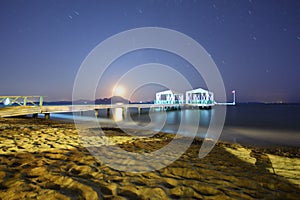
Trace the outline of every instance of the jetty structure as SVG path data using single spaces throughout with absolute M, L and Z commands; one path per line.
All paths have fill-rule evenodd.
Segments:
M 44 97 L 42 96 L 0 96 L 0 101 L 3 105 L 3 107 L 0 107 L 0 117 L 9 117 L 27 115 L 32 114 L 36 118 L 41 111 L 41 107 L 43 106 L 43 101 Z
M 193 90 L 187 91 L 186 92 L 186 104 L 191 105 L 196 105 L 194 104 L 201 106 L 213 106 L 215 105 L 214 96 L 213 92 L 208 91 L 201 88 L 198 88 Z
M 157 108 L 160 110 L 165 110 L 166 107 L 175 107 L 179 104 L 126 104 L 122 103 L 108 104 L 91 104 L 69 105 L 44 105 L 43 102 L 44 96 L 0 96 L 0 103 L 4 105 L 0 109 L 0 117 L 9 117 L 18 116 L 31 115 L 34 117 L 38 117 L 38 114 L 44 114 L 45 118 L 49 119 L 51 113 L 60 113 L 81 112 L 94 110 L 97 118 L 99 114 L 99 110 L 103 109 L 107 109 L 107 115 L 109 115 L 111 109 L 122 108 L 124 114 L 130 108 L 136 108 L 139 114 L 144 109 L 149 108 L 153 110 Z M 35 102 L 39 101 L 39 103 Z
M 44 97 L 42 96 L 0 96 L 0 102 L 3 106 L 0 105 L 0 117 L 8 117 L 30 115 L 34 117 L 38 117 L 38 114 L 44 114 L 46 119 L 50 118 L 50 113 L 60 113 L 81 112 L 95 110 L 95 116 L 98 117 L 99 115 L 99 110 L 106 109 L 108 116 L 111 109 L 122 108 L 124 114 L 130 108 L 134 108 L 138 110 L 138 114 L 142 112 L 142 109 L 159 110 L 171 110 L 183 108 L 190 108 L 197 107 L 201 109 L 210 109 L 216 105 L 235 105 L 235 91 L 232 92 L 233 96 L 233 103 L 218 103 L 214 100 L 214 96 L 213 92 L 200 88 L 192 90 L 188 91 L 187 90 L 185 95 L 186 99 L 184 101 L 184 94 L 182 93 L 170 90 L 163 91 L 156 93 L 156 98 L 153 103 L 146 104 L 140 103 L 133 103 L 126 104 L 122 103 L 108 104 L 91 104 L 69 105 L 43 105 Z
M 155 99 L 154 104 L 180 104 L 178 105 L 184 104 L 184 94 L 182 93 L 170 90 L 165 90 L 167 91 L 163 91 L 156 93 L 156 101 Z

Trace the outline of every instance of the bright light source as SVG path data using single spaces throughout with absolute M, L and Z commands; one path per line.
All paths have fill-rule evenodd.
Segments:
M 124 87 L 123 87 L 119 85 L 115 87 L 113 91 L 113 95 L 116 96 L 123 96 L 125 92 L 125 91 Z
M 6 98 L 3 103 L 5 106 L 9 105 L 11 101 L 10 100 L 9 98 Z

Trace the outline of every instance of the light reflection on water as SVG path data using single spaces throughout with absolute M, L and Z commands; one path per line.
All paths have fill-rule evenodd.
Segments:
M 116 108 L 114 109 L 113 110 L 113 120 L 116 122 L 123 121 L 123 109 L 121 108 Z
M 296 105 L 275 106 L 269 105 L 237 105 L 239 106 L 228 107 L 224 129 L 221 135 L 221 139 L 232 142 L 236 142 L 247 141 L 247 143 L 278 144 L 284 144 L 296 146 L 300 146 L 300 131 L 299 118 L 300 106 Z M 217 112 L 218 107 L 217 106 L 210 110 L 186 109 L 174 111 L 160 111 L 148 112 L 148 109 L 143 109 L 143 111 L 140 115 L 136 109 L 128 109 L 128 113 L 123 113 L 121 108 L 117 109 L 111 109 L 109 117 L 106 110 L 100 110 L 98 119 L 100 124 L 103 122 L 107 124 L 117 122 L 132 124 L 132 121 L 140 126 L 148 128 L 155 131 L 159 130 L 163 132 L 172 133 L 177 133 L 180 123 L 182 123 L 188 126 L 196 126 L 192 123 L 197 115 L 200 119 L 197 135 L 199 137 L 205 137 L 211 118 L 214 118 Z M 83 115 L 77 113 L 82 119 L 89 120 L 95 119 L 95 115 L 94 111 L 83 112 Z M 163 123 L 163 127 L 155 126 L 159 122 Z M 59 116 L 59 114 L 51 115 L 52 116 Z M 66 118 L 66 115 L 59 118 Z
M 138 113 L 135 109 L 130 110 L 129 108 L 125 114 L 122 108 L 111 109 L 108 116 L 106 110 L 103 111 L 99 110 L 99 118 L 100 122 L 102 121 L 114 123 L 112 122 L 121 122 L 125 123 L 134 122 L 142 126 L 145 126 L 151 123 L 153 124 L 157 123 L 158 124 L 164 123 L 162 131 L 166 130 L 170 132 L 176 133 L 181 122 L 187 125 L 195 125 L 194 120 L 200 117 L 199 128 L 207 128 L 210 122 L 213 110 L 184 109 L 183 110 L 167 111 L 161 111 L 157 110 L 149 112 L 149 109 L 143 109 L 142 113 Z M 85 111 L 87 112 L 75 113 L 74 112 L 73 116 L 84 121 L 89 120 L 93 120 L 95 116 L 95 111 Z M 58 118 L 73 119 L 71 113 L 66 114 L 51 114 L 51 118 Z
M 139 126 L 152 128 L 150 130 L 156 130 L 158 129 L 163 132 L 173 133 L 177 133 L 181 124 L 181 129 L 185 132 L 180 134 L 189 134 L 183 130 L 187 130 L 192 127 L 196 127 L 200 137 L 200 133 L 203 136 L 206 131 L 210 121 L 211 115 L 210 110 L 200 110 L 196 109 L 192 110 L 188 109 L 183 109 L 181 110 L 162 112 L 161 111 L 149 112 L 147 111 L 141 114 L 132 113 L 131 115 L 127 115 L 127 118 L 123 119 L 123 122 L 128 122 L 132 120 L 136 122 Z M 205 111 L 205 113 L 201 115 L 202 111 Z M 200 119 L 200 121 L 196 120 Z

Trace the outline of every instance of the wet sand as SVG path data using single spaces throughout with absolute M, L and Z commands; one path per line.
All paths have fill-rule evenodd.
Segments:
M 210 153 L 205 158 L 199 159 L 198 154 L 202 141 L 196 138 L 190 147 L 179 159 L 168 166 L 156 171 L 141 173 L 134 173 L 119 171 L 111 168 L 94 158 L 88 150 L 81 145 L 77 131 L 72 123 L 51 120 L 10 118 L 8 119 L 0 119 L 0 199 L 146 199 L 272 199 L 300 199 L 300 149 L 295 147 L 264 147 L 225 143 L 218 143 Z M 157 134 L 150 138 L 133 138 L 117 128 L 104 128 L 104 133 L 121 148 L 128 151 L 142 153 L 150 152 L 163 147 L 173 139 L 174 135 L 161 133 Z M 130 167 L 131 163 L 123 163 L 124 166 Z M 108 142 L 102 145 L 112 145 Z M 115 156 L 112 151 L 110 156 Z

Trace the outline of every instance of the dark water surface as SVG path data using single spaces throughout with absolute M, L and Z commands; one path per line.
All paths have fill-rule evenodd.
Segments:
M 226 126 L 236 126 L 251 127 L 282 130 L 289 130 L 300 131 L 300 105 L 293 104 L 287 105 L 289 104 L 241 104 L 243 105 L 231 106 L 227 106 Z
M 235 106 L 227 106 L 227 110 L 225 124 L 220 139 L 225 141 L 250 144 L 267 145 L 277 145 L 300 146 L 300 104 L 239 104 Z M 217 112 L 220 107 L 216 106 L 210 110 L 186 109 L 163 112 L 161 111 L 149 112 L 145 109 L 141 114 L 138 114 L 136 109 L 131 109 L 123 116 L 121 109 L 112 111 L 110 117 L 107 117 L 106 109 L 99 111 L 99 119 L 100 123 L 114 123 L 116 120 L 123 124 L 128 124 L 128 128 L 132 125 L 133 129 L 137 125 L 142 128 L 165 132 L 172 133 L 177 133 L 179 128 L 180 124 L 190 128 L 197 128 L 197 137 L 205 137 L 211 118 L 214 118 Z M 94 111 L 83 113 L 84 116 L 77 114 L 74 115 L 82 119 L 88 116 L 94 116 Z M 67 118 L 68 115 L 56 114 L 54 118 Z M 199 123 L 195 124 L 193 123 L 197 117 L 201 117 Z M 188 134 L 186 130 L 183 134 Z M 163 126 L 159 127 L 162 122 Z

